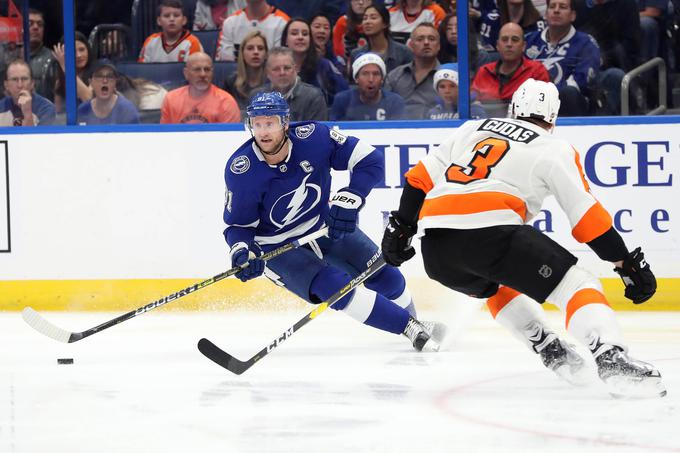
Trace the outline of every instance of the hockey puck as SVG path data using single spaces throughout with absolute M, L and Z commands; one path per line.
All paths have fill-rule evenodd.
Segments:
M 74 359 L 72 358 L 61 358 L 57 359 L 57 361 L 58 364 L 72 364 L 74 363 Z

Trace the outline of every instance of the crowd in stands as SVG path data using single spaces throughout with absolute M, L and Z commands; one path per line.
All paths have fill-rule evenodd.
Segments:
M 365 120 L 422 119 L 437 120 L 458 118 L 458 52 L 456 1 L 444 0 L 156 0 L 155 31 L 149 34 L 138 49 L 127 48 L 126 22 L 93 39 L 97 27 L 86 20 L 77 21 L 91 37 L 76 29 L 75 62 L 78 124 L 177 123 L 225 123 L 241 121 L 245 107 L 252 96 L 263 90 L 279 90 L 290 104 L 292 120 Z M 626 72 L 655 57 L 662 56 L 672 71 L 678 68 L 667 26 L 678 0 L 473 0 L 469 9 L 470 116 L 477 118 L 504 114 L 514 91 L 528 78 L 554 82 L 560 91 L 561 105 L 560 116 L 615 115 L 620 113 L 621 82 Z M 46 12 L 29 9 L 30 61 L 24 63 L 21 52 L 7 43 L 0 43 L 0 68 L 4 81 L 4 95 L 0 100 L 0 126 L 26 126 L 63 123 L 65 107 L 65 52 L 63 40 L 46 45 Z M 128 69 L 134 65 L 177 66 L 176 77 L 168 82 L 147 74 L 146 78 L 135 77 Z M 641 78 L 642 88 L 654 93 L 654 77 Z M 103 55 L 102 48 L 119 49 Z M 213 36 L 212 45 L 204 37 Z

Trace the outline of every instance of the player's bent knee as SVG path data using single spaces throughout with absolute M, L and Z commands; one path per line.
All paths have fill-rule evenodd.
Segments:
M 314 277 L 310 286 L 310 300 L 314 303 L 321 303 L 329 298 L 343 287 L 351 280 L 351 276 L 345 272 L 333 266 L 326 266 L 318 272 L 316 276 Z M 352 298 L 353 290 L 337 302 L 331 307 L 339 311 L 346 306 Z
M 365 282 L 366 287 L 379 293 L 392 300 L 399 297 L 405 292 L 406 286 L 406 282 L 404 276 L 397 268 L 390 266 L 386 266 Z
M 561 308 L 563 311 L 567 311 L 567 305 L 575 293 L 583 289 L 593 289 L 601 293 L 603 291 L 600 281 L 590 272 L 578 266 L 574 265 L 567 272 L 554 290 L 548 295 L 547 300 Z

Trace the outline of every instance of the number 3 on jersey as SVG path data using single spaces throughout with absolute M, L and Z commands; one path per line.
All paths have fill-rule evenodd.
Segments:
M 504 139 L 492 138 L 488 138 L 474 145 L 473 150 L 474 154 L 469 164 L 465 167 L 453 163 L 447 170 L 446 175 L 447 181 L 460 184 L 467 184 L 475 180 L 488 178 L 492 168 L 500 162 L 510 148 L 509 142 Z

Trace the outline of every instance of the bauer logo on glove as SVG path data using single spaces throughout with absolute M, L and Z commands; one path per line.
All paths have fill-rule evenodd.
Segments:
M 352 193 L 348 192 L 338 192 L 331 200 L 331 205 L 336 205 L 346 209 L 359 209 L 363 203 L 361 197 Z

